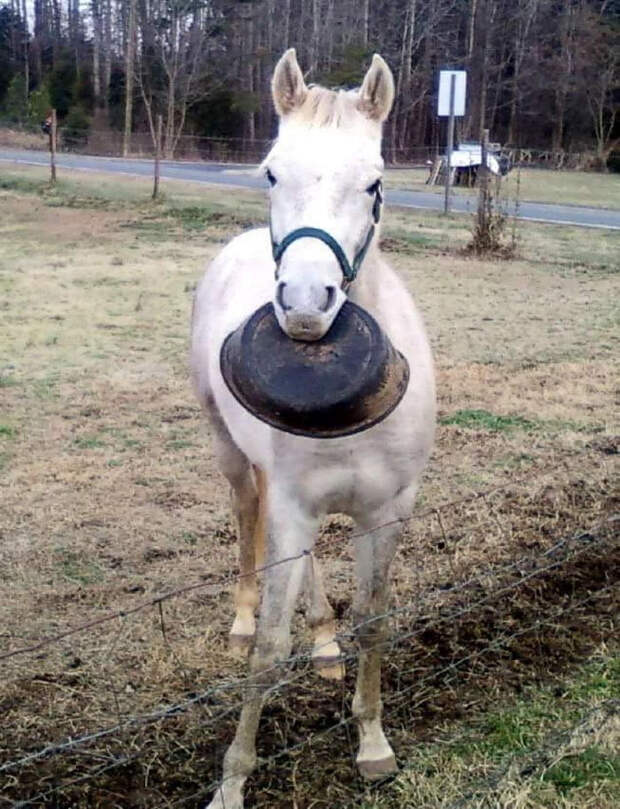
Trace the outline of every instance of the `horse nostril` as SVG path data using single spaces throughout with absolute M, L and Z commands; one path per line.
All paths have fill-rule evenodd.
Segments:
M 326 287 L 327 297 L 325 304 L 321 308 L 322 311 L 326 312 L 331 309 L 335 301 L 336 295 L 336 288 L 333 286 Z
M 283 311 L 291 310 L 291 306 L 285 303 L 283 296 L 283 291 L 286 286 L 286 282 L 279 282 L 276 293 L 276 298 L 277 302 Z

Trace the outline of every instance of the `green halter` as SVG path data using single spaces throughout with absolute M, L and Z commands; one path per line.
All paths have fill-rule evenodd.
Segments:
M 372 210 L 374 223 L 370 228 L 363 244 L 350 263 L 340 245 L 333 236 L 323 229 L 312 227 L 301 227 L 290 232 L 278 243 L 272 238 L 272 248 L 274 261 L 278 266 L 286 249 L 295 241 L 301 238 L 315 238 L 321 241 L 331 249 L 339 264 L 347 286 L 354 281 L 375 233 L 375 225 L 379 222 L 383 198 L 380 184 L 376 191 Z

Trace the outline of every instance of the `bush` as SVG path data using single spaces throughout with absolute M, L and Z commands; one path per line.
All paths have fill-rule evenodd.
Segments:
M 44 84 L 29 94 L 28 103 L 28 121 L 31 125 L 39 127 L 45 119 L 48 113 L 51 108 L 51 104 L 49 90 L 48 86 Z
M 607 161 L 607 167 L 608 171 L 616 173 L 620 173 L 620 151 L 612 151 Z
M 82 148 L 86 145 L 91 124 L 91 120 L 84 108 L 80 106 L 75 106 L 70 109 L 62 126 L 62 142 L 64 147 L 69 150 L 73 150 Z
M 60 55 L 56 65 L 48 78 L 51 106 L 55 108 L 59 119 L 63 119 L 68 115 L 74 100 L 73 93 L 76 77 L 75 67 L 72 54 L 65 52 Z
M 9 84 L 6 94 L 4 103 L 5 119 L 12 123 L 22 123 L 26 121 L 28 117 L 28 109 L 25 78 L 23 74 L 16 74 Z

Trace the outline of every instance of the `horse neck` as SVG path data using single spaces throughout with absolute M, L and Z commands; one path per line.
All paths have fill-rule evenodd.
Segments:
M 355 280 L 352 284 L 347 294 L 349 299 L 363 308 L 373 310 L 376 306 L 381 285 L 384 266 L 378 246 L 374 244 L 369 250 Z

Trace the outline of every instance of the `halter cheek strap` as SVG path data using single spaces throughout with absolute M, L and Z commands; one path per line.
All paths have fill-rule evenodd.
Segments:
M 369 230 L 363 244 L 354 257 L 353 262 L 349 262 L 343 249 L 333 236 L 323 229 L 311 227 L 301 227 L 290 232 L 278 243 L 272 238 L 272 249 L 274 261 L 278 266 L 286 249 L 295 241 L 301 238 L 314 238 L 320 240 L 330 248 L 336 257 L 344 278 L 343 286 L 348 287 L 355 279 L 367 252 L 375 232 L 375 225 L 379 222 L 383 198 L 380 185 L 376 192 L 372 211 L 374 223 Z

